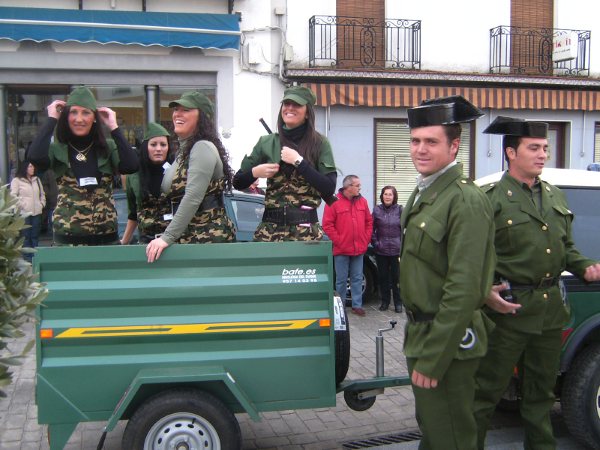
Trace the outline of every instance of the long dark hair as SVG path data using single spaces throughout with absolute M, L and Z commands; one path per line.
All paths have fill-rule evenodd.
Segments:
M 315 115 L 313 106 L 310 104 L 306 104 L 307 107 L 306 130 L 301 140 L 297 145 L 286 138 L 284 130 L 284 123 L 281 112 L 284 104 L 282 103 L 279 111 L 277 123 L 278 131 L 281 144 L 297 150 L 300 155 L 305 158 L 316 168 L 322 141 L 322 136 L 315 130 Z
M 191 149 L 196 142 L 203 140 L 213 143 L 217 149 L 222 162 L 225 181 L 225 190 L 230 191 L 232 187 L 233 171 L 229 163 L 229 155 L 221 141 L 216 130 L 214 123 L 203 111 L 199 110 L 199 116 L 195 131 L 192 138 L 186 140 L 184 147 L 180 148 L 178 156 L 180 163 L 188 159 Z
M 94 143 L 94 148 L 97 151 L 98 155 L 106 158 L 108 155 L 108 146 L 101 126 L 102 122 L 100 117 L 98 111 L 94 111 L 94 122 L 91 127 L 89 135 L 92 139 Z M 71 107 L 69 106 L 65 106 L 60 114 L 56 128 L 56 137 L 59 143 L 68 145 L 70 141 L 74 139 L 75 137 L 71 131 L 68 119 Z
M 22 178 L 20 179 L 28 180 L 27 174 L 27 170 L 30 163 L 30 161 L 26 159 L 24 159 L 18 166 L 18 168 L 15 175 L 17 178 Z M 36 176 L 37 168 L 36 170 L 34 165 L 34 176 Z
M 150 168 L 155 165 L 150 159 L 148 155 L 148 147 L 149 139 L 142 142 L 140 148 L 140 152 L 139 159 L 140 157 L 139 175 L 139 179 L 141 195 L 144 200 L 148 199 L 150 192 L 149 185 L 150 187 Z M 166 162 L 172 163 L 175 156 L 174 149 L 170 137 L 166 135 L 168 144 L 168 151 L 166 157 Z

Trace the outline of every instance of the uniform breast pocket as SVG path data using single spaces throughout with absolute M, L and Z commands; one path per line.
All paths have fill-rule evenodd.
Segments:
M 561 205 L 554 205 L 553 208 L 554 213 L 558 218 L 555 225 L 555 228 L 558 227 L 558 229 L 553 229 L 552 232 L 557 232 L 558 236 L 566 236 L 569 225 L 573 219 L 573 213 L 567 208 Z
M 531 220 L 531 217 L 527 214 L 520 211 L 508 211 L 496 217 L 495 221 L 496 235 L 496 245 L 501 248 L 510 248 L 517 249 L 532 243 L 526 231 Z
M 444 240 L 446 233 L 446 226 L 434 217 L 424 214 L 420 214 L 411 221 L 411 225 L 417 229 L 416 233 L 418 237 L 416 241 L 417 245 L 416 252 L 419 258 L 429 262 L 439 271 L 443 273 L 446 269 L 447 258 L 445 245 L 441 245 Z

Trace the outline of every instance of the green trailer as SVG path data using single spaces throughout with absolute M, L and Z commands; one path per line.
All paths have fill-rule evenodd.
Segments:
M 368 380 L 344 381 L 349 361 L 349 330 L 342 301 L 334 298 L 331 244 L 327 242 L 249 243 L 173 246 L 155 263 L 147 264 L 144 246 L 78 247 L 40 248 L 33 263 L 50 294 L 38 310 L 36 398 L 39 424 L 48 424 L 51 450 L 63 449 L 79 421 L 106 421 L 106 432 L 110 432 L 119 420 L 129 420 L 123 438 L 123 449 L 241 449 L 241 434 L 234 413 L 245 412 L 258 421 L 260 412 L 335 406 L 337 392 L 345 391 L 345 397 L 353 409 L 367 409 L 385 387 L 408 384 L 407 378 L 378 376 Z

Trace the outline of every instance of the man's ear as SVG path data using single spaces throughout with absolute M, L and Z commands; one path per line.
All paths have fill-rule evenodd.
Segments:
M 452 155 L 456 158 L 459 149 L 460 143 L 460 138 L 456 138 L 452 140 L 450 148 L 451 150 Z
M 515 148 L 511 147 L 507 147 L 505 150 L 505 152 L 509 160 L 514 160 L 516 156 L 517 152 Z

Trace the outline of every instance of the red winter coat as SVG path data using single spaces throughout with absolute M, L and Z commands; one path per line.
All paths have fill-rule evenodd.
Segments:
M 339 255 L 356 256 L 366 253 L 368 245 L 371 239 L 373 224 L 372 217 L 366 200 L 361 196 L 356 197 L 351 200 L 347 199 L 340 190 L 337 195 L 338 200 L 330 206 L 326 204 L 322 223 L 322 227 L 324 231 L 333 243 L 333 256 Z

